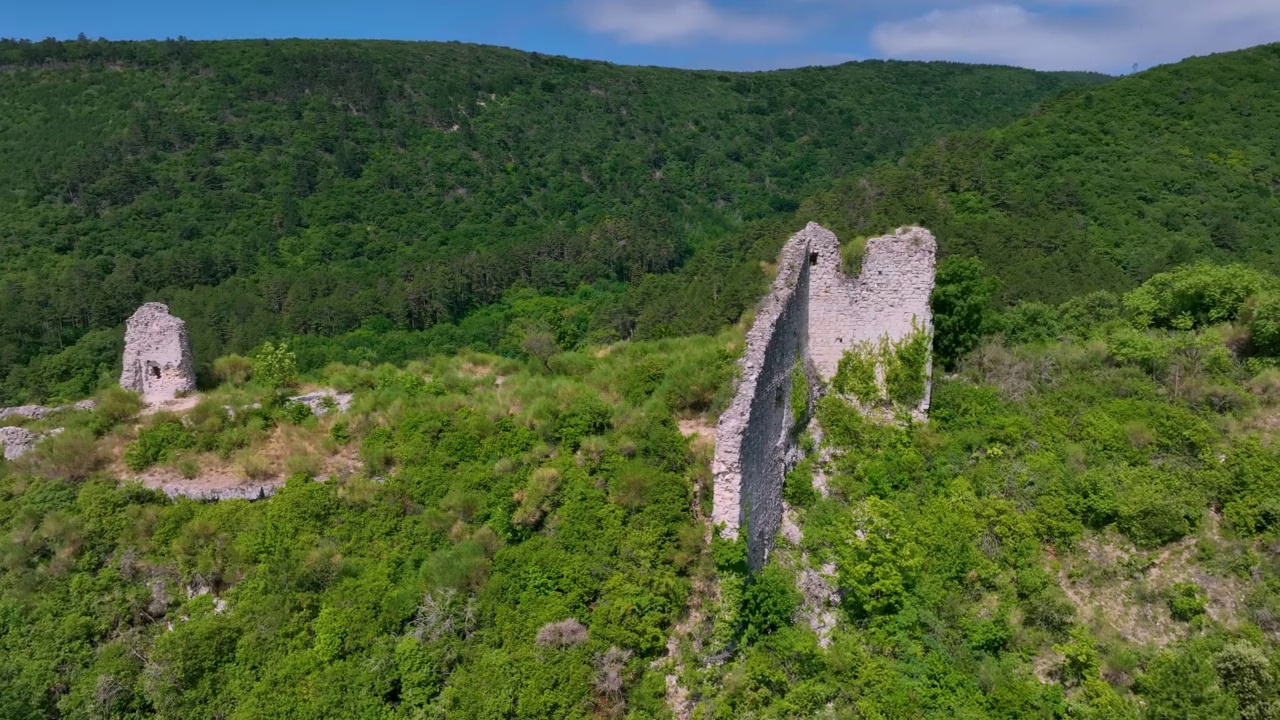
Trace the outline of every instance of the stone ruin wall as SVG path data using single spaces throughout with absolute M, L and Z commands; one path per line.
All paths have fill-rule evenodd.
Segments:
M 196 388 L 193 358 L 185 322 L 170 314 L 167 305 L 152 302 L 142 305 L 127 321 L 120 386 L 140 393 L 148 403 L 156 403 L 174 398 L 178 393 L 192 391 Z
M 752 568 L 763 564 L 765 550 L 780 528 L 782 513 L 780 483 L 789 449 L 789 430 L 794 421 L 790 408 L 791 374 L 798 354 L 804 358 L 809 318 L 810 268 L 808 262 L 809 236 L 821 227 L 811 224 L 790 240 L 782 251 L 772 289 L 759 308 L 747 337 L 738 387 L 730 407 L 720 415 L 713 470 L 715 481 L 712 524 L 724 524 L 725 534 L 734 538 L 742 525 L 748 526 L 748 560 Z
M 713 463 L 714 487 L 713 524 L 720 525 L 723 537 L 736 538 L 744 524 L 748 529 L 748 563 L 754 569 L 763 565 L 782 522 L 782 477 L 800 458 L 791 432 L 790 383 L 795 360 L 799 355 L 812 388 L 820 389 L 833 378 L 843 352 L 860 341 L 898 340 L 912 333 L 913 323 L 933 335 L 929 299 L 934 283 L 936 243 L 927 229 L 905 228 L 892 235 L 868 240 L 859 277 L 853 279 L 843 273 L 840 243 L 833 233 L 811 222 L 784 245 L 770 294 L 761 303 L 747 338 L 738 385 L 731 406 L 720 416 Z M 914 412 L 922 418 L 929 408 L 928 382 L 925 397 Z
M 813 270 L 813 289 L 810 301 L 810 324 L 809 351 L 816 369 L 824 382 L 831 382 L 844 351 L 861 342 L 877 343 L 884 337 L 896 341 L 911 335 L 914 323 L 932 337 L 933 331 L 929 299 L 934 286 L 936 266 L 936 242 L 930 231 L 917 227 L 899 229 L 895 234 L 867 240 L 860 274 L 855 278 L 844 275 L 838 242 L 833 234 L 825 230 L 824 244 L 835 245 L 834 252 L 822 251 Z M 913 413 L 919 421 L 926 418 L 930 402 L 931 382 L 926 382 L 924 397 Z M 931 360 L 925 374 L 931 378 Z

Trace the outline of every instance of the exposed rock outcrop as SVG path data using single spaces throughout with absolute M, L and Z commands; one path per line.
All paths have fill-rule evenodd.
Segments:
M 353 393 L 345 393 L 326 388 L 305 395 L 295 396 L 288 399 L 293 402 L 305 405 L 318 417 L 326 414 L 332 410 L 345 413 L 349 408 L 354 397 Z
M 190 343 L 184 321 L 170 314 L 167 306 L 160 303 L 145 303 L 127 320 L 121 386 L 141 394 L 147 403 L 153 404 L 172 399 L 179 393 L 195 390 L 195 375 Z
M 51 407 L 36 405 L 25 405 L 12 407 L 0 408 L 0 420 L 16 417 L 31 419 L 40 419 L 56 413 L 74 409 L 81 410 L 92 410 L 96 405 L 94 400 L 89 399 L 70 404 Z
M 252 482 L 230 487 L 192 487 L 187 484 L 179 483 L 170 483 L 162 484 L 155 488 L 171 498 L 185 497 L 191 499 L 213 501 L 221 500 L 242 499 L 251 501 L 265 499 L 274 495 L 279 488 L 283 486 L 283 481 L 272 481 L 270 482 Z
M 919 331 L 933 337 L 929 298 L 934 283 L 936 244 L 932 235 L 922 228 L 902 228 L 892 235 L 867 240 L 858 277 L 845 276 L 840 244 L 834 234 L 811 222 L 784 245 L 770 293 L 761 304 L 748 334 L 735 398 L 719 420 L 712 471 L 715 478 L 712 520 L 726 537 L 735 538 L 746 525 L 749 566 L 761 567 L 782 523 L 782 476 L 800 458 L 795 441 L 797 419 L 791 410 L 790 393 L 793 369 L 799 364 L 811 389 L 811 397 L 820 394 L 835 376 L 844 353 L 865 343 L 898 342 Z M 922 420 L 929 408 L 929 365 L 925 365 L 925 395 L 910 412 Z
M 33 449 L 39 437 L 36 433 L 21 427 L 0 427 L 0 443 L 3 447 L 3 455 L 5 460 L 15 460 Z

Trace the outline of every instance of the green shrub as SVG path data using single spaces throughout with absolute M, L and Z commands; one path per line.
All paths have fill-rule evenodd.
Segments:
M 329 434 L 330 438 L 336 443 L 340 445 L 344 445 L 351 441 L 351 434 L 347 420 L 339 420 L 330 427 Z
M 189 457 L 181 459 L 176 463 L 175 468 L 182 477 L 189 480 L 197 477 L 200 472 L 200 467 L 198 461 L 194 458 Z
M 1242 265 L 1216 266 L 1205 264 L 1195 264 L 1155 275 L 1138 288 L 1125 295 L 1123 301 L 1127 311 L 1139 327 L 1173 328 L 1182 330 L 1236 320 L 1248 299 L 1262 291 L 1276 287 L 1276 279 L 1268 273 Z
M 1008 344 L 1040 343 L 1056 340 L 1061 331 L 1061 322 L 1058 310 L 1051 306 L 1038 302 L 1022 301 L 1003 312 L 998 322 Z
M 1108 291 L 1096 291 L 1067 300 L 1057 308 L 1062 331 L 1079 338 L 1091 337 L 1096 330 L 1119 319 L 1123 309 L 1122 301 L 1116 294 Z
M 254 362 L 249 359 L 237 354 L 230 354 L 218 358 L 212 363 L 211 370 L 212 374 L 220 383 L 238 387 L 243 386 L 252 378 L 254 369 Z
M 865 341 L 853 345 L 843 353 L 838 363 L 837 371 L 832 380 L 832 386 L 837 392 L 854 397 L 865 403 L 874 403 L 880 396 L 880 391 L 877 383 L 876 372 L 880 357 L 880 348 L 875 344 Z
M 1263 649 L 1246 640 L 1240 640 L 1227 645 L 1211 659 L 1221 685 L 1235 699 L 1241 720 L 1272 720 L 1280 715 L 1280 702 L 1277 698 L 1277 687 L 1270 660 Z
M 938 263 L 936 282 L 930 300 L 935 331 L 934 352 L 939 365 L 949 370 L 954 368 L 959 360 L 977 345 L 988 328 L 992 300 L 999 286 L 998 281 L 988 275 L 982 262 L 976 258 L 948 257 Z
M 783 499 L 793 507 L 806 508 L 812 505 L 819 497 L 813 483 L 812 458 L 806 458 L 785 475 L 783 486 Z
M 1147 467 L 1128 470 L 1121 474 L 1117 504 L 1117 527 L 1139 547 L 1154 548 L 1184 537 L 1195 529 L 1204 511 L 1204 500 L 1177 477 L 1154 468 Z
M 192 448 L 195 444 L 195 439 L 190 431 L 177 421 L 170 421 L 156 424 L 141 431 L 138 438 L 127 446 L 124 453 L 125 464 L 132 470 L 141 471 L 155 464 L 169 460 L 175 451 Z
M 32 468 L 36 474 L 46 477 L 77 481 L 87 479 L 104 466 L 106 459 L 92 431 L 72 428 L 45 438 L 40 441 L 32 452 L 20 461 Z
M 1013 636 L 1013 630 L 1008 621 L 1008 617 L 1004 615 L 998 615 L 994 617 L 977 619 L 970 623 L 968 631 L 968 644 L 975 650 L 991 653 L 998 653 L 1006 647 Z
M 927 367 L 930 350 L 930 336 L 913 321 L 913 330 L 908 336 L 889 344 L 887 351 L 882 353 L 886 391 L 889 398 L 901 409 L 913 408 L 923 399 L 927 384 Z
M 662 383 L 667 373 L 668 369 L 665 358 L 657 355 L 644 355 L 634 362 L 627 365 L 620 374 L 619 381 L 623 397 L 628 401 L 635 404 L 640 404 L 652 394 Z
M 845 274 L 854 277 L 860 274 L 868 238 L 864 236 L 857 236 L 841 245 L 841 253 L 842 269 Z
M 1168 590 L 1168 604 L 1172 615 L 1175 619 L 1186 622 L 1205 614 L 1208 597 L 1203 588 L 1194 583 L 1176 583 Z
M 300 402 L 288 402 L 284 404 L 281 412 L 285 420 L 290 423 L 296 425 L 300 425 L 314 417 L 314 413 L 308 405 Z
M 554 435 L 567 452 L 575 452 L 584 438 L 603 434 L 612 427 L 612 409 L 597 397 L 590 395 L 581 395 L 573 400 L 565 411 L 557 418 Z
M 297 381 L 298 368 L 296 355 L 290 351 L 286 343 L 276 345 L 268 340 L 254 353 L 252 363 L 253 377 L 267 389 L 274 390 L 293 386 Z
M 791 624 L 794 615 L 802 599 L 789 574 L 775 565 L 768 565 L 750 577 L 743 595 L 741 611 L 742 641 L 748 645 Z
M 1069 642 L 1054 646 L 1054 650 L 1064 655 L 1062 673 L 1065 681 L 1070 685 L 1077 685 L 1087 680 L 1096 678 L 1099 673 L 1101 660 L 1093 637 L 1084 628 L 1072 628 Z
M 1255 351 L 1268 356 L 1280 356 L 1280 293 L 1265 293 L 1255 298 L 1249 311 L 1249 316 L 1247 325 L 1251 342 Z
M 104 389 L 95 394 L 95 404 L 89 424 L 96 434 L 103 435 L 119 424 L 129 421 L 135 418 L 142 407 L 142 399 L 138 394 L 118 386 L 113 386 Z

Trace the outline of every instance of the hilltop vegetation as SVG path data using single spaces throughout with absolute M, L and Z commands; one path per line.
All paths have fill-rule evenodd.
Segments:
M 918 223 L 935 231 L 946 253 L 980 256 L 1003 281 L 1003 298 L 1056 302 L 1094 289 L 1127 290 L 1158 271 L 1189 262 L 1242 260 L 1262 269 L 1280 270 L 1276 239 L 1280 236 L 1280 167 L 1275 140 L 1280 134 L 1280 44 L 1186 60 L 1045 102 L 1036 113 L 1001 128 L 949 135 L 908 154 L 904 163 L 884 165 L 863 177 L 847 178 L 806 204 L 801 213 L 828 223 L 842 236 L 881 232 L 886 227 Z
M 961 132 L 909 150 L 945 124 L 981 125 L 1073 79 L 970 66 L 881 63 L 748 75 L 624 68 L 464 46 L 367 43 L 96 43 L 1 44 L 0 114 L 23 119 L 0 130 L 0 169 L 13 191 L 0 196 L 0 328 L 7 397 L 78 399 L 109 380 L 116 353 L 112 314 L 155 292 L 190 320 L 201 358 L 292 337 L 211 361 L 191 410 L 142 416 L 135 395 L 100 390 L 98 407 L 22 423 L 44 436 L 31 454 L 0 466 L 0 716 L 19 718 L 685 718 L 692 720 L 828 718 L 1259 719 L 1280 717 L 1280 280 L 1275 271 L 1277 45 L 1194 60 L 1054 97 L 1005 128 Z M 871 423 L 833 396 L 816 403 L 824 438 L 800 437 L 804 456 L 783 482 L 790 520 L 763 570 L 747 574 L 745 547 L 710 532 L 710 427 L 726 403 L 749 316 L 789 230 L 810 215 L 837 228 L 853 265 L 864 237 L 910 221 L 931 225 L 945 251 L 932 300 L 936 329 L 931 420 L 899 427 Z M 118 480 L 155 472 L 197 479 L 212 469 L 283 481 L 272 499 L 198 502 Z M 318 416 L 289 398 L 296 382 L 354 392 L 350 409 Z M 803 409 L 809 390 L 798 372 L 776 397 Z M 42 114 L 64 107 L 69 152 Z M 952 91 L 989 92 L 980 118 Z M 836 85 L 810 107 L 806 82 Z M 847 365 L 844 384 L 867 385 L 867 373 Z M 572 132 L 551 133 L 536 117 L 553 117 Z M 819 575 L 836 591 L 823 607 Z M 862 86 L 895 79 L 916 88 Z
M 790 215 L 805 196 L 949 130 L 1005 122 L 1061 88 L 1100 82 L 1104 77 L 945 63 L 870 62 L 764 73 L 727 73 L 627 67 L 454 43 L 277 41 L 112 43 L 86 41 L 0 44 L 0 366 L 17 373 L 1 379 L 0 400 L 47 399 L 94 384 L 118 337 L 110 334 L 143 299 L 162 299 L 187 320 L 202 362 L 286 335 L 333 335 L 358 329 L 420 330 L 457 320 L 516 286 L 561 296 L 593 283 L 609 297 L 589 314 L 587 329 L 595 340 L 666 335 L 668 324 L 645 307 L 663 299 L 619 286 L 679 267 L 700 250 L 752 242 L 742 223 Z M 733 314 L 714 307 L 714 328 L 735 320 L 757 291 L 740 272 L 722 282 Z M 486 338 L 466 338 L 473 344 L 497 350 Z M 81 340 L 70 356 L 52 357 Z
M 708 481 L 709 443 L 691 442 L 677 431 L 673 415 L 713 407 L 726 386 L 740 332 L 722 336 L 626 344 L 590 356 L 570 353 L 528 362 L 471 354 L 396 367 L 333 366 L 315 378 L 357 394 L 352 409 L 317 418 L 296 404 L 282 403 L 259 361 L 220 388 L 184 417 L 163 413 L 137 419 L 137 404 L 116 401 L 60 419 L 80 444 L 49 446 L 0 473 L 0 717 L 79 717 L 258 718 L 422 717 L 424 713 L 463 718 L 617 716 L 627 707 L 650 717 L 663 714 L 664 682 L 650 662 L 663 654 L 669 629 L 684 608 L 694 575 L 710 573 L 696 516 Z M 123 450 L 131 468 L 200 460 L 243 448 L 262 453 L 262 435 L 275 426 L 326 436 L 328 453 L 357 453 L 361 469 L 315 481 L 315 470 L 298 469 L 270 500 L 203 503 L 117 482 L 77 458 Z
M 814 483 L 812 454 L 787 476 L 784 493 L 802 530 L 796 545 L 782 539 L 765 570 L 748 577 L 743 545 L 707 539 L 710 444 L 676 429 L 702 429 L 725 404 L 742 328 L 712 336 L 636 342 L 515 359 L 469 353 L 394 366 L 336 365 L 302 378 L 356 393 L 351 409 L 318 417 L 280 398 L 295 375 L 287 349 L 217 362 L 223 383 L 183 418 L 163 413 L 140 419 L 128 393 L 110 392 L 96 410 L 62 417 L 68 429 L 0 473 L 0 713 L 6 717 L 317 718 L 673 717 L 669 674 L 687 690 L 694 718 L 952 718 L 1267 718 L 1280 703 L 1274 674 L 1280 574 L 1271 549 L 1280 530 L 1276 428 L 1280 389 L 1270 337 L 1278 323 L 1275 276 L 1245 267 L 1191 267 L 1156 277 L 1123 298 L 1102 291 L 1061 304 L 979 312 L 980 345 L 960 356 L 957 373 L 935 383 L 931 422 L 896 428 L 871 423 L 831 396 L 817 406 L 831 460 L 822 493 Z M 92 453 L 122 454 L 129 467 L 215 462 L 214 456 L 257 451 L 272 428 L 323 437 L 323 452 L 358 456 L 360 468 L 324 477 L 300 464 L 271 500 L 202 503 L 115 482 Z M 829 647 L 810 628 L 798 574 L 830 563 L 839 595 Z M 948 277 L 996 290 L 973 265 Z

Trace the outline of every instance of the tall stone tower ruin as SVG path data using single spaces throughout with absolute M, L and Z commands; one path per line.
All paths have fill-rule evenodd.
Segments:
M 184 321 L 170 314 L 167 305 L 153 302 L 142 305 L 127 321 L 123 359 L 123 368 L 120 385 L 125 388 L 140 393 L 148 404 L 160 403 L 173 398 L 180 392 L 195 390 L 195 373 L 189 339 Z
M 833 233 L 811 222 L 784 245 L 771 291 L 761 304 L 748 335 L 735 398 L 719 420 L 713 464 L 714 500 L 712 519 L 725 537 L 736 538 L 745 525 L 749 564 L 753 569 L 762 566 L 782 523 L 782 476 L 799 460 L 790 395 L 795 367 L 800 366 L 813 396 L 827 392 L 845 354 L 860 348 L 890 346 L 922 331 L 932 343 L 932 319 L 929 300 L 935 281 L 936 241 L 925 228 L 901 228 L 892 235 L 868 239 L 857 278 L 845 275 L 840 244 Z M 931 360 L 925 366 L 924 397 L 907 411 L 919 420 L 928 416 Z M 885 417 L 872 398 L 848 398 L 866 412 Z M 883 369 L 877 369 L 877 381 L 883 386 Z

